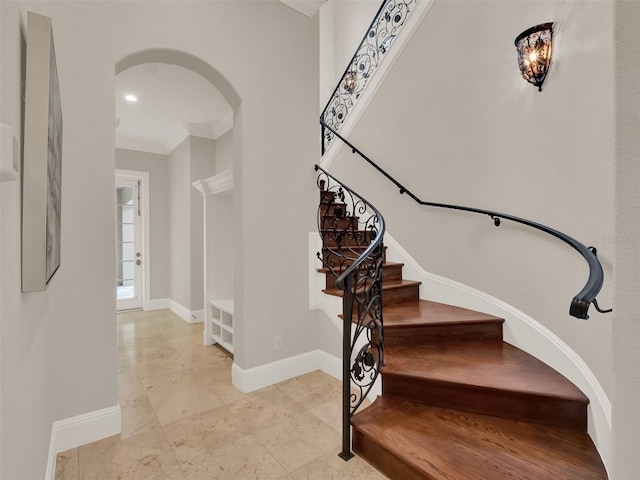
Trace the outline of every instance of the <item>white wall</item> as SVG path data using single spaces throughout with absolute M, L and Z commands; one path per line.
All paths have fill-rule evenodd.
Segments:
M 320 24 L 320 110 L 324 109 L 341 77 L 350 63 L 352 58 L 382 3 L 381 0 L 328 0 L 321 7 L 319 12 Z
M 2 184 L 2 437 L 3 453 L 2 478 L 33 480 L 43 476 L 52 422 L 114 405 L 117 401 L 114 266 L 114 66 L 136 52 L 159 47 L 187 52 L 215 68 L 233 86 L 242 103 L 234 102 L 236 124 L 242 132 L 234 136 L 235 176 L 234 203 L 236 314 L 241 338 L 235 350 L 235 362 L 244 369 L 316 349 L 314 313 L 307 311 L 307 234 L 313 228 L 316 197 L 312 164 L 318 157 L 317 113 L 318 71 L 318 20 L 306 17 L 277 2 L 93 2 L 61 1 L 44 3 L 2 2 L 2 122 L 20 130 L 19 70 L 20 24 L 27 8 L 52 17 L 65 125 L 63 155 L 62 266 L 46 293 L 21 296 L 16 281 L 19 271 L 19 186 Z M 276 351 L 270 337 L 284 335 L 284 349 Z
M 170 261 L 171 281 L 170 298 L 191 311 L 204 309 L 203 295 L 204 279 L 203 234 L 203 210 L 202 195 L 191 185 L 194 181 L 211 176 L 215 170 L 214 153 L 214 141 L 199 137 L 189 136 L 169 154 L 170 241 L 171 249 Z
M 637 80 L 640 75 L 640 60 L 638 48 L 637 27 L 640 22 L 640 6 L 639 2 L 617 1 L 615 5 L 616 37 L 616 185 L 615 276 L 616 292 L 613 331 L 614 356 L 613 361 L 614 382 L 613 389 L 613 440 L 614 466 L 612 480 L 624 480 L 636 478 L 640 467 L 640 456 L 638 452 L 640 425 L 640 410 L 637 405 L 640 392 L 640 324 L 637 311 L 640 300 L 640 199 L 638 184 L 640 173 L 640 86 Z
M 233 128 L 223 135 L 215 140 L 214 147 L 214 156 L 216 173 L 226 170 L 229 167 L 233 165 L 234 161 Z
M 234 245 L 235 241 L 234 234 L 234 220 L 233 191 L 229 191 L 222 194 L 204 197 L 207 204 L 206 208 L 207 248 L 207 299 L 234 299 Z M 215 169 L 217 174 L 234 165 L 234 143 L 233 130 L 231 130 L 215 140 L 214 147 Z
M 191 310 L 191 225 L 191 209 L 192 205 L 190 187 L 190 139 L 188 137 L 169 154 L 169 189 L 170 247 L 171 251 L 170 258 L 170 298 L 187 309 Z
M 204 308 L 204 243 L 203 202 L 201 193 L 192 186 L 193 182 L 199 179 L 210 177 L 215 171 L 216 167 L 214 158 L 215 144 L 214 140 L 198 137 L 190 136 L 190 181 L 188 186 L 191 206 L 190 211 L 190 243 L 191 255 L 190 259 L 191 289 L 190 310 L 199 310 Z
M 150 210 L 149 214 L 150 242 L 151 251 L 146 253 L 150 263 L 151 278 L 146 280 L 150 282 L 150 296 L 151 300 L 169 298 L 170 265 L 169 222 L 170 201 L 169 196 L 169 158 L 165 155 L 122 149 L 116 149 L 115 166 L 120 169 L 149 172 L 149 196 Z
M 436 2 L 395 65 L 349 139 L 422 199 L 502 211 L 553 226 L 596 248 L 605 271 L 605 286 L 599 297 L 602 307 L 610 307 L 613 299 L 614 221 L 613 11 L 611 2 L 544 2 L 459 1 Z M 610 396 L 612 391 L 611 315 L 600 315 L 591 307 L 589 322 L 568 316 L 569 303 L 587 280 L 586 264 L 578 254 L 551 236 L 506 222 L 498 230 L 489 218 L 417 206 L 360 160 L 345 151 L 332 164 L 334 173 L 374 203 L 385 217 L 389 231 L 425 269 L 484 291 L 517 307 L 545 325 L 581 355 Z M 547 21 L 556 21 L 553 63 L 542 93 L 519 78 L 513 39 L 526 28 Z
M 1 341 L 2 421 L 0 428 L 3 449 L 0 478 L 14 480 L 30 480 L 43 478 L 53 421 L 117 405 L 115 304 L 114 167 L 114 122 L 113 77 L 108 70 L 95 65 L 95 54 L 88 42 L 76 40 L 91 38 L 95 32 L 85 32 L 79 36 L 76 29 L 54 21 L 54 33 L 64 121 L 63 145 L 61 266 L 44 292 L 20 294 L 20 182 L 1 183 L 2 207 L 0 234 L 2 241 L 0 280 L 2 287 Z M 20 90 L 21 31 L 24 17 L 17 2 L 1 2 L 0 7 L 2 26 L 2 89 L 0 93 L 1 123 L 12 126 L 17 137 L 21 139 Z M 38 10 L 46 15 L 52 5 L 41 5 Z M 91 112 L 106 112 L 94 116 Z
M 186 138 L 169 156 L 144 152 L 116 149 L 116 167 L 126 169 L 150 172 L 150 187 L 151 299 L 163 299 L 170 298 L 190 310 L 198 310 L 203 308 L 203 244 L 202 199 L 200 193 L 190 185 L 196 179 L 205 178 L 211 175 L 215 168 L 214 151 L 217 141 L 191 136 Z M 223 152 L 230 142 L 226 139 L 221 147 Z M 230 156 L 222 157 L 228 163 L 234 159 Z
M 233 207 L 233 196 L 231 192 L 224 193 L 205 197 L 207 204 L 206 208 L 207 220 L 207 294 L 209 299 L 216 299 L 225 300 L 234 298 L 233 283 L 234 266 L 233 261 L 234 256 Z

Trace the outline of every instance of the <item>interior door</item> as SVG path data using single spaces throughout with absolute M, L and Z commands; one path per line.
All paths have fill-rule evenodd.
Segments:
M 142 288 L 142 279 L 141 226 L 140 185 L 139 180 L 116 178 L 116 276 L 117 310 L 137 309 L 142 308 L 143 293 Z

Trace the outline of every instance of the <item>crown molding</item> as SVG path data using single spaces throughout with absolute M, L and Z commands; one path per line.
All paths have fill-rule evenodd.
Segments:
M 327 0 L 278 0 L 282 3 L 286 5 L 307 16 L 311 17 L 316 14 L 322 5 Z
M 197 180 L 191 184 L 204 196 L 219 194 L 233 189 L 233 165 L 223 171 L 206 179 Z

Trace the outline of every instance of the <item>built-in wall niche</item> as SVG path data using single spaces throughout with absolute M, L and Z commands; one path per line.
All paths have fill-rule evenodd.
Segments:
M 193 186 L 199 190 L 203 197 L 204 207 L 204 259 L 205 263 L 204 280 L 204 290 L 206 298 L 206 318 L 204 324 L 204 345 L 216 344 L 233 354 L 234 336 L 233 268 L 234 248 L 233 221 L 233 168 L 229 168 L 211 177 L 194 182 Z

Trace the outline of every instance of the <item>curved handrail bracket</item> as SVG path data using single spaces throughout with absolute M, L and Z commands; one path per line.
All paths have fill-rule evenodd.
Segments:
M 511 215 L 494 211 L 463 206 L 424 201 L 399 182 L 335 130 L 324 122 L 321 117 L 320 122 L 323 129 L 327 129 L 351 149 L 353 154 L 357 154 L 397 187 L 400 194 L 405 194 L 420 205 L 457 210 L 486 215 L 493 219 L 495 226 L 501 225 L 501 221 L 506 220 L 525 225 L 549 234 L 571 246 L 584 258 L 589 267 L 589 276 L 585 285 L 579 293 L 572 299 L 569 310 L 571 316 L 581 319 L 589 319 L 588 310 L 592 303 L 600 313 L 609 313 L 613 309 L 601 310 L 598 305 L 596 298 L 604 283 L 604 275 L 602 267 L 597 257 L 595 248 L 586 246 L 582 243 L 566 234 L 545 225 Z

